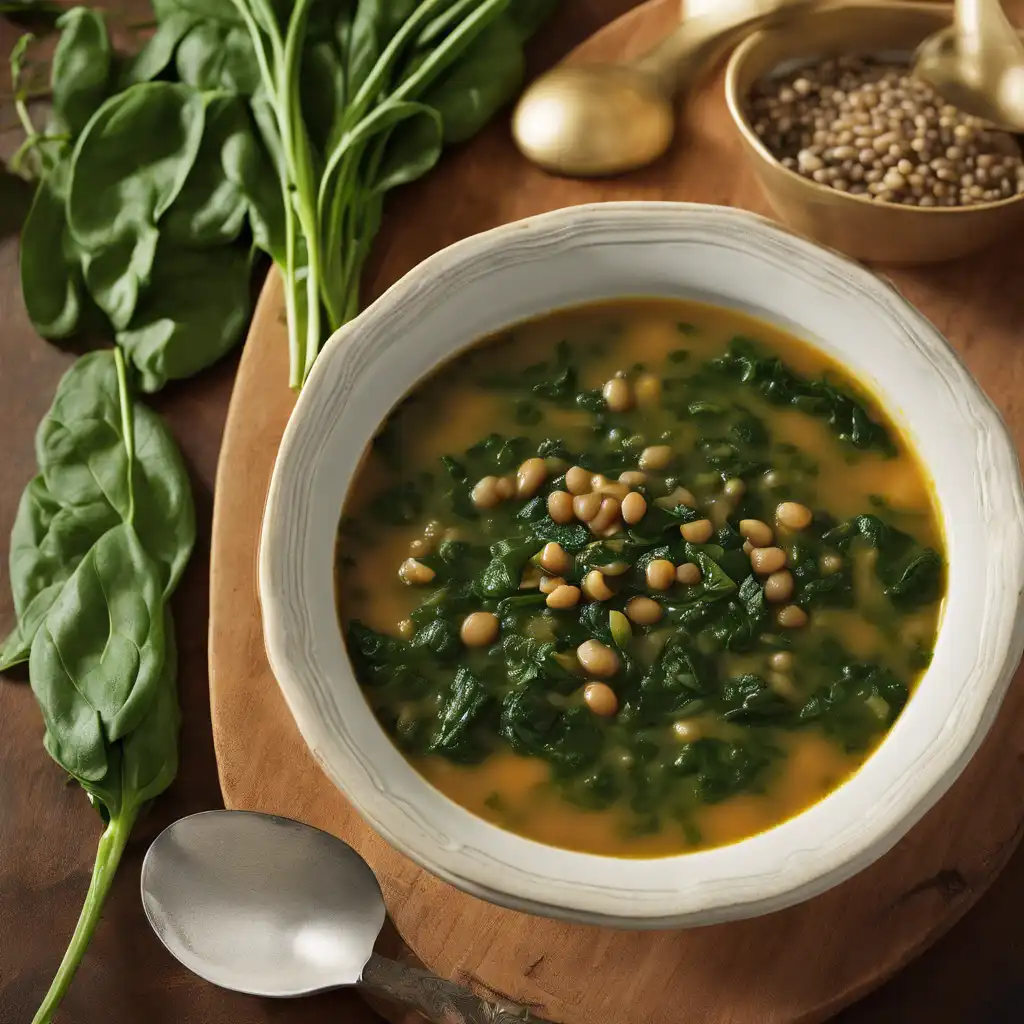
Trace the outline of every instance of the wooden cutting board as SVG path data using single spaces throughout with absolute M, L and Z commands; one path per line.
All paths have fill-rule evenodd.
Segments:
M 260 300 L 235 386 L 219 465 L 212 553 L 210 671 L 213 724 L 222 788 L 228 806 L 290 815 L 340 835 L 366 857 L 381 881 L 392 920 L 413 953 L 435 971 L 487 994 L 513 999 L 552 1021 L 568 1024 L 666 1024 L 679 1021 L 724 1024 L 779 1024 L 821 1020 L 879 984 L 948 929 L 978 898 L 1015 850 L 1024 821 L 1024 680 L 1019 673 L 987 742 L 947 796 L 891 853 L 849 882 L 805 904 L 759 919 L 688 931 L 633 932 L 584 927 L 512 913 L 456 891 L 391 849 L 364 824 L 319 769 L 301 740 L 265 659 L 256 586 L 256 566 L 261 514 L 278 444 L 293 403 L 287 387 L 287 345 L 279 281 L 271 276 Z M 426 256 L 462 237 L 523 216 L 577 203 L 618 199 L 685 200 L 727 204 L 769 212 L 744 162 L 718 77 L 687 108 L 673 152 L 653 166 L 619 180 L 591 183 L 554 179 L 521 160 L 502 121 L 444 163 L 427 180 L 396 193 L 367 278 L 367 296 L 374 297 Z M 1012 243 L 964 263 L 890 273 L 895 284 L 944 331 L 1004 414 L 1019 441 L 1024 439 L 1024 246 Z M 629 58 L 662 37 L 678 19 L 679 0 L 652 0 L 590 39 L 578 54 L 592 59 Z

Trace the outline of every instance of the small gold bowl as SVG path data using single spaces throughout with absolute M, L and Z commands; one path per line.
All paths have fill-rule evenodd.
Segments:
M 776 214 L 795 231 L 859 260 L 895 264 L 929 263 L 953 259 L 982 248 L 1024 225 L 1024 195 L 965 207 L 924 208 L 877 201 L 865 196 L 843 193 L 783 167 L 756 135 L 746 115 L 746 103 L 754 83 L 783 64 L 840 55 L 910 55 L 923 39 L 951 23 L 951 8 L 946 5 L 912 2 L 854 2 L 836 4 L 777 29 L 761 31 L 749 36 L 733 53 L 727 67 L 725 85 L 727 103 L 760 186 Z

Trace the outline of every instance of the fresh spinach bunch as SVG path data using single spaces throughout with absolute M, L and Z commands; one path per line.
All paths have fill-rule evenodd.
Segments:
M 171 783 L 177 771 L 179 716 L 173 624 L 167 602 L 190 556 L 195 534 L 193 504 L 184 465 L 170 436 L 156 415 L 131 401 L 123 355 L 118 349 L 83 355 L 64 376 L 36 438 L 39 473 L 24 491 L 12 536 L 10 567 L 18 624 L 0 648 L 0 669 L 28 660 L 30 682 L 44 717 L 46 750 L 86 791 L 105 823 L 87 899 L 66 955 L 34 1021 L 50 1021 L 84 953 L 134 823 L 143 806 Z
M 22 238 L 22 283 L 27 309 L 40 334 L 59 340 L 101 324 L 127 352 L 148 392 L 216 362 L 240 337 L 249 319 L 252 255 L 263 250 L 279 265 L 284 279 L 294 388 L 304 381 L 326 336 L 358 312 L 360 274 L 381 221 L 384 194 L 432 169 L 445 145 L 469 139 L 514 95 L 523 78 L 523 43 L 555 5 L 553 0 L 256 0 L 153 0 L 158 29 L 134 59 L 114 52 L 102 13 L 78 6 L 57 19 L 60 36 L 52 63 L 53 118 L 42 131 L 33 124 L 24 96 L 22 64 L 30 37 L 23 36 L 11 61 L 18 110 L 27 135 L 18 163 L 32 151 L 41 182 Z
M 242 185 L 273 174 L 241 96 L 203 91 L 176 81 L 132 82 L 132 70 L 112 48 L 103 15 L 82 6 L 69 11 L 57 21 L 61 32 L 52 63 L 53 117 L 44 131 L 37 131 L 23 102 L 20 107 L 29 145 L 37 155 L 40 183 L 20 240 L 23 300 L 36 329 L 53 340 L 95 330 L 115 337 L 137 369 L 144 391 L 155 391 L 169 380 L 191 376 L 219 359 L 240 337 L 250 315 L 251 242 L 248 226 L 252 204 Z M 16 86 L 20 77 L 21 51 L 11 63 Z

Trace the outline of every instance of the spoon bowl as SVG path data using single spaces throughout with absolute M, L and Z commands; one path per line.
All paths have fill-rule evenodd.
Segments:
M 559 66 L 536 80 L 521 96 L 513 117 L 513 137 L 524 156 L 547 171 L 578 177 L 613 175 L 648 165 L 666 151 L 674 135 L 675 119 L 672 96 L 692 90 L 701 77 L 744 32 L 816 7 L 822 0 L 736 0 L 724 7 L 710 5 L 692 17 L 685 17 L 681 25 L 651 52 L 631 63 Z
M 938 90 L 947 101 L 962 110 L 990 122 L 996 127 L 1012 132 L 1024 132 L 1024 44 L 1014 31 L 1011 41 L 997 40 L 980 52 L 972 52 L 962 46 L 958 29 L 951 27 L 929 37 L 921 43 L 914 56 L 914 72 Z
M 149 923 L 170 953 L 195 974 L 223 988 L 259 996 L 298 997 L 340 987 L 357 986 L 365 993 L 401 1003 L 436 1024 L 521 1024 L 526 1018 L 544 1024 L 518 1004 L 488 1002 L 453 982 L 373 951 L 387 915 L 382 894 L 373 872 L 356 851 L 334 836 L 290 819 L 251 812 L 222 810 L 199 813 L 176 821 L 158 836 L 144 858 L 141 881 L 142 901 Z
M 560 66 L 538 80 L 518 106 L 513 117 L 513 131 L 523 155 L 544 169 L 573 176 L 593 176 L 608 175 L 652 162 L 666 150 L 673 136 L 675 117 L 671 100 L 658 84 L 657 79 L 629 65 Z
M 210 811 L 180 819 L 162 832 L 148 851 L 142 869 L 142 901 L 151 926 L 169 951 L 194 973 L 222 987 L 260 996 L 293 997 L 359 982 L 385 918 L 384 901 L 374 873 L 353 849 L 329 834 L 288 819 L 254 813 Z

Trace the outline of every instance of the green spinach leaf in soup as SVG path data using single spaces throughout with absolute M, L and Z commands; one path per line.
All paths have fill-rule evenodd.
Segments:
M 844 552 L 851 551 L 859 541 L 876 550 L 875 571 L 884 588 L 885 595 L 898 607 L 908 609 L 932 603 L 938 599 L 942 589 L 944 572 L 942 558 L 933 550 L 922 546 L 910 535 L 888 524 L 875 515 L 861 515 L 841 524 L 823 536 L 824 542 Z
M 454 362 L 451 378 L 493 402 L 495 429 L 467 447 L 452 444 L 433 465 L 404 465 L 401 442 L 425 417 L 422 395 L 405 400 L 375 449 L 391 478 L 368 508 L 382 539 L 391 527 L 431 523 L 417 559 L 434 573 L 420 591 L 402 593 L 409 617 L 400 640 L 351 622 L 345 627 L 357 672 L 382 723 L 409 754 L 473 765 L 509 752 L 544 762 L 548 782 L 536 785 L 581 809 L 609 811 L 622 842 L 671 833 L 684 848 L 719 842 L 703 808 L 744 794 L 771 802 L 787 761 L 799 749 L 824 758 L 820 796 L 881 740 L 906 703 L 915 675 L 927 661 L 928 638 L 901 636 L 901 621 L 908 611 L 934 607 L 942 592 L 942 556 L 874 514 L 842 520 L 833 511 L 852 498 L 831 493 L 838 478 L 822 454 L 801 449 L 792 415 L 821 420 L 860 468 L 904 457 L 884 418 L 838 377 L 805 378 L 772 352 L 736 336 L 723 354 L 711 353 L 687 320 L 688 348 L 628 363 L 618 379 L 635 397 L 612 410 L 587 365 L 615 350 L 616 331 L 592 345 L 579 331 L 553 332 L 544 358 L 530 361 L 529 324 L 496 339 L 493 357 L 478 349 Z M 640 496 L 640 514 L 600 528 L 584 515 L 579 489 Z M 545 459 L 543 478 L 515 493 L 480 501 L 473 488 L 485 477 L 512 480 L 528 459 Z M 521 828 L 530 810 L 501 792 L 488 806 L 510 827 Z M 490 618 L 494 630 L 474 645 L 460 631 L 471 612 Z M 861 561 L 868 555 L 879 587 L 865 589 Z M 641 379 L 660 373 L 660 381 L 639 400 Z M 864 628 L 848 637 L 845 630 L 857 619 Z M 589 660 L 596 643 L 604 668 Z

